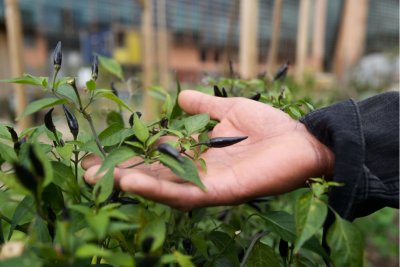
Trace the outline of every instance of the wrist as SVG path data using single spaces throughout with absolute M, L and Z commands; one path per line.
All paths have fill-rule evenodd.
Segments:
M 299 123 L 300 127 L 299 128 L 303 135 L 305 139 L 308 143 L 314 153 L 311 156 L 312 165 L 314 166 L 313 171 L 311 175 L 314 177 L 320 177 L 324 176 L 328 181 L 333 177 L 335 161 L 335 156 L 331 149 L 327 146 L 318 140 L 307 128 L 303 123 Z

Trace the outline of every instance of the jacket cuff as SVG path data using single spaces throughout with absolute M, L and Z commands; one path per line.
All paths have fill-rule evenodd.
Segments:
M 300 120 L 317 139 L 331 149 L 335 155 L 335 163 L 333 180 L 344 184 L 343 186 L 330 188 L 329 195 L 329 205 L 335 209 L 343 218 L 350 220 L 355 219 L 354 207 L 358 197 L 362 197 L 361 195 L 365 194 L 365 183 L 363 166 L 365 154 L 365 143 L 361 123 L 360 114 L 357 104 L 352 100 L 346 100 L 325 108 L 320 109 L 310 113 L 302 118 Z

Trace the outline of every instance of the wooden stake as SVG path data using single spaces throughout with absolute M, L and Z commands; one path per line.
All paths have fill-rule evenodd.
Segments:
M 152 16 L 153 9 L 152 4 L 153 0 L 143 0 L 142 19 L 142 35 L 143 63 L 142 61 L 143 69 L 143 89 L 144 87 L 143 96 L 143 115 L 145 120 L 149 120 L 152 116 L 154 112 L 154 102 L 152 98 L 148 92 L 153 82 L 154 64 L 154 51 L 153 46 L 154 42 L 153 21 L 153 14 Z
M 308 0 L 300 0 L 300 4 L 298 20 L 297 44 L 296 51 L 296 79 L 301 83 L 303 76 L 307 58 L 307 53 L 308 31 L 309 11 L 310 1 Z
M 272 32 L 271 39 L 268 56 L 267 60 L 268 64 L 268 68 L 270 71 L 274 70 L 277 64 L 277 60 L 279 51 L 278 50 L 279 46 L 280 32 L 281 17 L 282 9 L 282 0 L 275 0 L 274 5 L 273 11 Z
M 240 71 L 241 77 L 247 79 L 256 77 L 257 73 L 258 59 L 258 40 L 257 36 L 258 30 L 258 0 L 241 0 L 240 5 L 240 48 L 239 46 L 240 54 Z
M 11 73 L 13 77 L 23 76 L 23 52 L 22 31 L 20 14 L 18 5 L 17 0 L 5 0 L 5 8 L 6 26 L 7 32 L 8 46 L 10 57 Z M 24 110 L 27 104 L 27 98 L 25 89 L 23 85 L 19 84 L 13 84 L 14 91 L 15 97 L 15 106 L 17 116 L 21 115 Z M 24 117 L 18 121 L 17 125 L 17 129 L 22 130 L 27 128 L 31 125 L 29 117 Z
M 160 83 L 163 88 L 167 90 L 169 86 L 169 81 L 168 58 L 168 35 L 167 30 L 166 7 L 166 0 L 157 0 L 157 13 L 158 35 L 158 43 L 157 41 L 158 49 L 158 63 L 159 67 Z
M 359 60 L 363 53 L 365 42 L 366 31 L 368 11 L 368 0 L 353 0 L 351 1 L 344 1 L 344 6 L 339 34 L 335 50 L 335 54 L 333 62 L 333 71 L 338 77 L 342 77 L 345 72 Z
M 312 55 L 312 61 L 314 70 L 321 71 L 323 67 L 324 52 L 325 40 L 325 32 L 327 4 L 327 0 L 316 0 L 314 14 L 314 27 L 313 32 Z

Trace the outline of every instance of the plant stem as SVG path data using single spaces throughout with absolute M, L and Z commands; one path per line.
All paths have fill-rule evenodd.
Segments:
M 99 149 L 103 156 L 106 156 L 106 152 L 105 152 L 103 147 L 102 146 L 98 136 L 94 127 L 94 125 L 91 116 L 87 112 L 82 110 L 82 113 L 84 117 L 88 122 L 90 126 L 92 133 L 95 139 L 95 141 Z
M 55 83 L 57 75 L 60 69 L 61 68 L 55 68 L 54 74 L 53 76 L 52 87 L 51 89 L 53 93 L 55 91 L 54 86 L 55 88 Z
M 130 168 L 133 168 L 143 164 L 146 162 L 144 161 L 140 161 L 142 162 L 139 162 L 135 164 L 129 166 L 124 169 Z
M 250 245 L 246 251 L 245 255 L 244 256 L 240 265 L 240 267 L 242 267 L 246 266 L 246 263 L 254 247 L 258 240 L 270 232 L 266 231 L 263 231 L 263 232 L 256 234 L 253 238 Z
M 74 164 L 75 170 L 75 174 L 76 182 L 78 182 L 78 163 L 79 151 L 77 151 L 77 146 L 75 143 L 74 148 L 74 152 L 73 152 L 75 157 Z

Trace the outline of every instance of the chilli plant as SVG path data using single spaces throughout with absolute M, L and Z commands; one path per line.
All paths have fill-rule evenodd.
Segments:
M 204 151 L 233 145 L 247 138 L 246 136 L 222 136 L 209 139 L 208 134 L 218 122 L 213 120 L 206 114 L 189 115 L 184 113 L 177 104 L 176 96 L 159 87 L 152 88 L 152 94 L 162 101 L 156 120 L 148 124 L 141 119 L 141 114 L 120 98 L 113 84 L 107 89 L 101 88 L 97 79 L 104 72 L 124 82 L 121 66 L 112 59 L 98 55 L 94 56 L 91 79 L 80 89 L 74 77 L 58 77 L 62 62 L 61 42 L 54 52 L 54 71 L 51 77 L 39 77 L 28 74 L 1 82 L 28 84 L 40 88 L 47 96 L 29 104 L 18 119 L 40 111 L 44 113 L 43 122 L 18 133 L 11 124 L 0 124 L 0 247 L 0 266 L 148 266 L 323 266 L 331 264 L 335 266 L 361 266 L 363 259 L 363 247 L 360 234 L 352 224 L 342 219 L 332 210 L 335 220 L 324 235 L 322 230 L 329 209 L 326 196 L 330 186 L 341 186 L 318 177 L 310 179 L 307 187 L 282 196 L 259 198 L 235 207 L 201 208 L 182 212 L 114 188 L 113 171 L 116 166 L 133 157 L 142 158 L 137 163 L 125 168 L 134 168 L 142 164 L 162 163 L 183 180 L 206 190 L 199 177 L 197 166 L 207 172 L 207 162 L 201 157 Z M 237 78 L 232 71 L 228 78 L 209 81 L 198 88 L 221 97 L 244 96 L 281 109 L 297 119 L 314 107 L 309 102 L 296 99 L 283 82 L 288 66 L 284 65 L 273 79 L 266 76 L 248 81 Z M 94 186 L 85 183 L 80 165 L 82 158 L 91 153 L 98 154 L 103 160 L 99 173 L 105 174 Z M 115 110 L 108 110 L 103 122 L 95 112 L 101 109 L 99 101 L 115 102 Z M 174 136 L 173 141 L 163 141 L 165 136 Z M 178 80 L 176 93 L 182 91 Z

